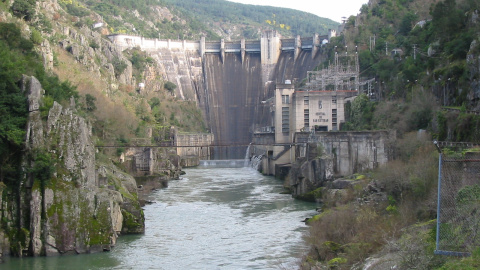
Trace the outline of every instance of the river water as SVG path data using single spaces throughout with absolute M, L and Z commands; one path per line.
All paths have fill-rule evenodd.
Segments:
M 35 258 L 8 258 L 5 264 L 0 264 L 0 269 L 146 269 L 298 269 L 298 260 L 305 251 L 306 244 L 302 241 L 308 227 L 301 221 L 315 214 L 315 204 L 293 200 L 290 195 L 280 194 L 283 190 L 281 181 L 272 177 L 262 175 L 252 168 L 206 168 L 185 169 L 186 173 L 182 179 L 169 182 L 168 188 L 156 191 L 149 196 L 154 203 L 144 207 L 146 222 L 146 233 L 142 235 L 120 237 L 115 248 L 109 252 L 96 254 Z

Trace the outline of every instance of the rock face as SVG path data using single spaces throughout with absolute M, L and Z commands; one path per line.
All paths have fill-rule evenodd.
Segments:
M 469 93 L 469 97 L 472 105 L 476 105 L 476 110 L 480 107 L 479 103 L 480 97 L 480 81 L 479 77 L 480 71 L 480 54 L 478 53 L 480 50 L 480 43 L 478 40 L 474 40 L 471 44 L 469 52 L 467 55 L 467 62 L 468 68 L 470 72 L 471 92 Z
M 7 201 L 0 201 L 0 212 L 8 221 L 9 231 L 5 232 L 0 229 L 0 251 L 12 250 L 13 255 L 50 256 L 62 254 L 87 253 L 109 250 L 115 243 L 119 233 L 144 233 L 144 217 L 138 201 L 135 179 L 111 165 L 96 165 L 95 154 L 90 125 L 75 113 L 74 102 L 72 108 L 65 108 L 55 102 L 49 112 L 46 123 L 40 113 L 42 90 L 40 83 L 35 78 L 24 77 L 22 86 L 28 97 L 29 105 L 25 155 L 23 159 L 24 175 L 17 193 L 0 188 L 4 196 L 13 196 L 17 198 Z M 41 168 L 40 174 L 34 172 Z
M 294 197 L 307 200 L 317 200 L 320 192 L 319 188 L 323 187 L 333 190 L 337 193 L 350 188 L 352 184 L 351 181 L 339 179 L 333 181 L 333 179 L 343 176 L 363 171 L 367 169 L 373 169 L 384 164 L 391 159 L 392 145 L 396 138 L 395 132 L 391 131 L 373 131 L 371 132 L 321 132 L 312 136 L 305 134 L 297 134 L 297 139 L 303 139 L 303 141 L 311 140 L 312 141 L 304 146 L 305 152 L 305 157 L 298 158 L 296 162 L 292 165 L 288 177 L 288 185 L 291 190 Z M 337 196 L 339 194 L 329 194 Z
M 314 200 L 314 196 L 308 196 L 307 194 L 321 187 L 325 186 L 325 184 L 333 179 L 333 159 L 328 157 L 324 157 L 322 158 L 317 158 L 310 160 L 306 160 L 302 159 L 293 164 L 291 169 L 287 177 L 290 188 L 292 192 L 292 196 L 296 198 L 308 200 Z

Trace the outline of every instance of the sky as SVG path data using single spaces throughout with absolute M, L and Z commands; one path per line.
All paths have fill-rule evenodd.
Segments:
M 357 15 L 362 5 L 368 3 L 368 0 L 229 0 L 227 1 L 248 4 L 289 8 L 309 12 L 321 17 L 328 18 L 337 22 L 341 22 L 342 17 L 348 17 L 352 15 Z

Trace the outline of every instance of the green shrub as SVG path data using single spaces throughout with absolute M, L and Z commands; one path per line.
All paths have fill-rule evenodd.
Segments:
M 33 29 L 31 33 L 31 40 L 33 43 L 38 45 L 42 43 L 43 39 L 41 34 L 38 30 L 34 29 Z
M 117 57 L 115 57 L 112 62 L 113 66 L 114 66 L 114 70 L 115 74 L 117 77 L 124 72 L 127 67 L 127 63 L 124 62 L 124 61 Z
M 15 0 L 11 6 L 11 10 L 14 15 L 27 21 L 29 21 L 33 19 L 35 14 L 35 10 L 36 0 Z
M 70 14 L 74 16 L 81 17 L 82 17 L 86 16 L 90 14 L 89 10 L 86 9 L 78 5 L 78 3 L 71 3 L 73 4 L 68 4 L 66 5 L 67 11 Z
M 86 102 L 85 108 L 87 111 L 92 112 L 96 110 L 97 108 L 95 104 L 96 98 L 93 96 L 89 94 L 86 94 L 85 97 L 85 104 Z
M 94 49 L 97 49 L 101 47 L 94 41 L 91 41 L 89 44 L 90 47 Z
M 45 150 L 38 150 L 34 155 L 33 159 L 34 163 L 34 165 L 32 169 L 32 172 L 34 179 L 40 181 L 42 188 L 47 184 L 52 176 L 55 169 L 54 165 L 54 161 L 51 155 Z
M 54 99 L 50 96 L 44 96 L 42 100 L 42 104 L 40 107 L 40 111 L 42 119 L 46 119 L 48 116 L 50 108 L 52 108 L 54 103 Z
M 176 89 L 177 85 L 172 82 L 168 81 L 166 83 L 165 81 L 164 88 L 167 90 L 172 93 L 174 93 L 172 92 Z

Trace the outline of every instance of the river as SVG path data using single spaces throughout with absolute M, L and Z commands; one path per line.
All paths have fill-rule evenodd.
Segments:
M 6 263 L 0 265 L 1 269 L 125 269 L 298 269 L 298 260 L 305 251 L 306 245 L 302 239 L 308 229 L 302 220 L 315 214 L 315 204 L 293 200 L 290 195 L 280 194 L 283 190 L 281 181 L 269 176 L 264 176 L 250 168 L 214 168 L 208 167 L 187 169 L 182 179 L 170 181 L 168 188 L 158 190 L 152 193 L 149 199 L 155 203 L 144 206 L 146 221 L 146 231 L 145 235 L 121 236 L 112 251 L 98 254 L 32 258 L 7 258 Z

